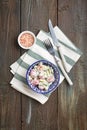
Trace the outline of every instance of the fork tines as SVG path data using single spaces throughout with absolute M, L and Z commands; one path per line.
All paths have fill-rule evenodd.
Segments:
M 55 56 L 55 52 L 52 44 L 49 38 L 44 41 L 46 47 L 48 51 L 51 55 Z
M 52 44 L 49 38 L 44 41 L 44 42 L 47 49 L 52 48 L 53 48 Z

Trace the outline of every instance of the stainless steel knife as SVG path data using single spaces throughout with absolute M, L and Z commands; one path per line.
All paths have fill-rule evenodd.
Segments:
M 65 68 L 66 72 L 68 72 L 67 65 L 65 58 L 63 54 L 61 46 L 60 47 L 59 42 L 55 34 L 51 20 L 49 18 L 49 20 L 48 24 L 51 35 L 54 45 L 56 46 L 60 54 L 64 68 Z

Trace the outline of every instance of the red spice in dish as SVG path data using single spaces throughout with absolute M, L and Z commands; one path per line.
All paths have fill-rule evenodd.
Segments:
M 33 45 L 34 41 L 34 37 L 31 35 L 33 34 L 25 33 L 21 35 L 20 40 L 20 44 L 25 47 L 29 47 Z

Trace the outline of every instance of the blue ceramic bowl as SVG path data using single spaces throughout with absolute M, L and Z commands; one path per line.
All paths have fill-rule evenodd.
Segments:
M 40 60 L 36 62 L 29 66 L 29 67 L 26 74 L 26 80 L 29 87 L 36 92 L 42 94 L 46 94 L 50 92 L 53 92 L 58 86 L 60 78 L 60 74 L 58 68 L 52 63 L 46 60 Z M 34 67 L 34 66 L 39 64 L 41 62 L 44 64 L 53 68 L 55 80 L 49 87 L 48 90 L 42 90 L 35 86 L 33 86 L 29 80 L 29 76 L 31 71 Z

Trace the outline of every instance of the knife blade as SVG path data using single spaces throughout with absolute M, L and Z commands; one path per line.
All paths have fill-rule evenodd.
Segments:
M 51 35 L 54 45 L 56 46 L 61 57 L 64 68 L 66 71 L 67 73 L 68 71 L 67 64 L 64 56 L 62 50 L 61 45 L 60 47 L 59 42 L 55 34 L 51 20 L 49 18 L 49 20 L 48 24 Z

